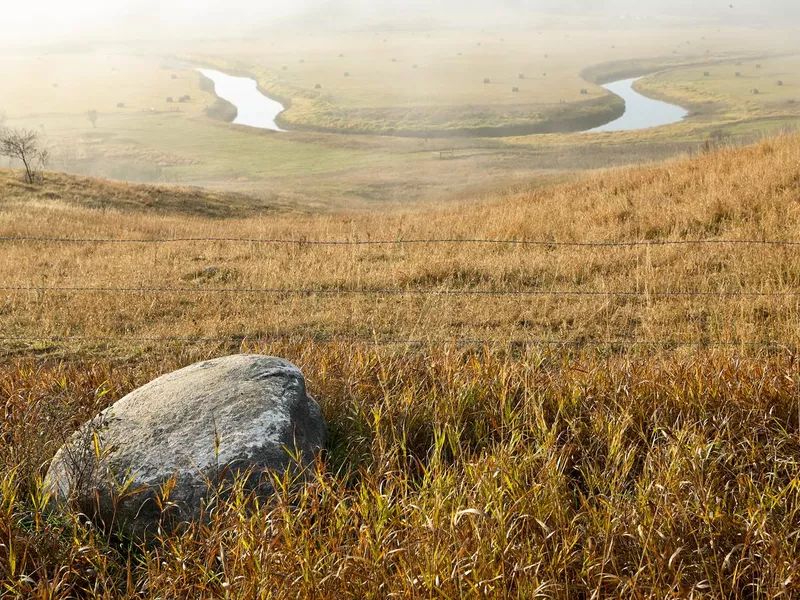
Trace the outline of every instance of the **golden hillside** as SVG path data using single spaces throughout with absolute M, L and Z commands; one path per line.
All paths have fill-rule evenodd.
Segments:
M 0 237 L 51 237 L 61 241 L 3 241 L 1 328 L 11 338 L 111 338 L 113 344 L 142 346 L 142 338 L 188 338 L 224 341 L 291 339 L 551 341 L 558 344 L 643 343 L 671 347 L 686 345 L 753 345 L 797 343 L 799 270 L 798 246 L 763 242 L 800 241 L 800 136 L 786 136 L 743 148 L 732 148 L 652 166 L 597 172 L 565 184 L 440 209 L 331 215 L 327 216 L 257 211 L 247 198 L 192 190 L 145 187 L 51 175 L 43 188 L 25 188 L 7 171 L 0 180 Z M 208 219 L 204 215 L 247 214 L 247 218 Z M 24 350 L 27 342 L 20 340 L 9 345 Z M 112 241 L 71 242 L 60 238 Z
M 0 324 L 3 352 L 0 375 L 0 595 L 24 598 L 557 598 L 791 598 L 800 594 L 800 436 L 797 350 L 799 245 L 762 243 L 797 240 L 800 222 L 800 136 L 790 136 L 665 164 L 592 174 L 564 185 L 421 213 L 310 216 L 268 213 L 248 218 L 202 218 L 205 192 L 171 190 L 176 202 L 148 206 L 153 189 L 51 175 L 42 188 L 20 188 L 14 173 L 3 172 L 0 193 Z M 288 357 L 301 367 L 329 425 L 329 443 L 319 474 L 307 486 L 282 488 L 268 503 L 229 493 L 215 503 L 209 520 L 141 548 L 87 525 L 76 511 L 55 515 L 43 510 L 41 478 L 58 447 L 85 421 L 141 384 L 189 363 L 238 351 L 262 352 Z

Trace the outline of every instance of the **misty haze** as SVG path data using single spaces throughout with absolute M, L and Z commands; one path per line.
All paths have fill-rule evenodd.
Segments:
M 800 112 L 800 4 L 795 0 L 269 0 L 31 0 L 0 5 L 0 598 L 360 599 L 711 599 L 800 598 Z

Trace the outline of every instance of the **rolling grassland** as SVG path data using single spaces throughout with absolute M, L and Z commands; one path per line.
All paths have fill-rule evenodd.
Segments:
M 45 137 L 54 170 L 135 182 L 202 187 L 242 193 L 267 205 L 292 206 L 311 212 L 407 207 L 497 194 L 532 181 L 550 181 L 576 171 L 666 159 L 695 150 L 715 135 L 748 141 L 798 124 L 796 67 L 798 47 L 794 31 L 699 27 L 678 23 L 566 23 L 543 20 L 536 26 L 456 32 L 444 29 L 277 35 L 266 41 L 231 40 L 188 45 L 106 45 L 4 53 L 0 58 L 0 79 L 16 82 L 0 96 L 0 108 L 10 126 L 36 129 Z M 193 69 L 201 64 L 255 77 L 264 91 L 287 104 L 283 125 L 292 131 L 278 135 L 228 124 L 219 119 L 218 100 Z M 611 79 L 648 74 L 637 86 L 648 94 L 685 105 L 692 112 L 686 122 L 646 131 L 605 134 L 574 133 L 617 117 L 623 106 L 599 85 Z M 437 159 L 440 150 L 456 150 L 446 166 Z M 95 128 L 87 117 L 89 110 L 99 112 Z
M 23 187 L 16 172 L 0 170 L 0 344 L 0 596 L 38 598 L 774 598 L 800 595 L 800 368 L 798 362 L 800 263 L 800 137 L 789 135 L 656 165 L 602 171 L 510 194 L 409 210 L 324 215 L 299 213 L 243 197 L 170 187 L 134 186 L 49 174 L 41 187 Z M 40 479 L 57 448 L 84 421 L 137 386 L 187 363 L 240 351 L 279 354 L 301 366 L 330 426 L 330 441 L 317 477 L 304 487 L 278 480 L 276 497 L 264 503 L 234 492 L 211 496 L 206 520 L 152 547 L 136 547 L 84 524 L 78 514 L 47 514 Z

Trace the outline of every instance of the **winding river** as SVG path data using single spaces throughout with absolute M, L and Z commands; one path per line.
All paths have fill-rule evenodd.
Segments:
M 238 113 L 233 123 L 250 127 L 280 132 L 284 131 L 276 124 L 276 119 L 285 109 L 282 104 L 265 96 L 258 88 L 257 82 L 252 78 L 232 76 L 215 70 L 201 68 L 196 70 L 215 83 L 215 92 L 217 96 L 233 105 L 237 108 Z
M 279 132 L 284 131 L 276 124 L 276 119 L 286 109 L 282 104 L 265 96 L 258 88 L 257 82 L 253 78 L 232 76 L 215 70 L 201 68 L 196 70 L 214 82 L 216 94 L 236 107 L 239 113 L 232 123 L 251 127 Z M 621 97 L 625 102 L 626 106 L 624 115 L 618 119 L 601 126 L 586 131 L 586 133 L 627 131 L 648 129 L 681 122 L 689 113 L 682 107 L 649 98 L 637 92 L 633 87 L 638 78 L 632 78 L 613 82 L 602 86 L 608 91 Z
M 604 125 L 587 131 L 587 133 L 641 130 L 668 125 L 680 122 L 688 115 L 688 111 L 679 106 L 649 98 L 637 92 L 633 87 L 638 78 L 633 78 L 610 83 L 603 86 L 608 91 L 622 98 L 626 104 L 625 112 L 622 117 Z

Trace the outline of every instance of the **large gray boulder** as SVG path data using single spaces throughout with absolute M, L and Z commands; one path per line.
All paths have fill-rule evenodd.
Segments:
M 140 540 L 151 536 L 161 526 L 165 531 L 200 517 L 202 504 L 209 499 L 209 482 L 215 487 L 239 474 L 247 474 L 247 489 L 262 494 L 272 493 L 269 472 L 308 474 L 325 443 L 326 427 L 317 402 L 306 394 L 305 379 L 298 367 L 283 359 L 254 355 L 238 355 L 199 363 L 159 378 L 127 395 L 77 431 L 56 455 L 44 480 L 53 505 L 71 504 L 97 523 Z M 159 488 L 173 479 L 176 483 L 163 510 L 159 502 Z

